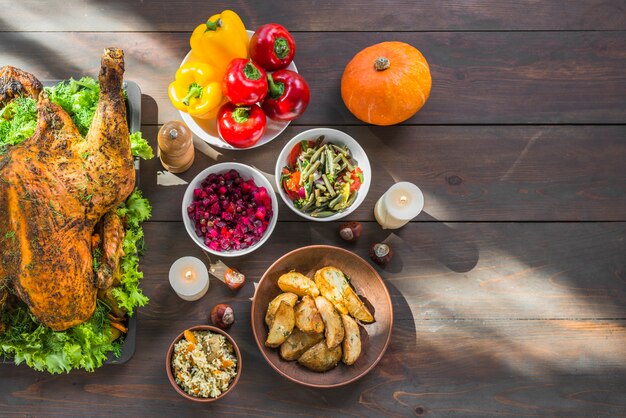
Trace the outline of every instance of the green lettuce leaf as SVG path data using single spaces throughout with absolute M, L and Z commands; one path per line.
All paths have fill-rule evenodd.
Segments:
M 36 101 L 30 98 L 18 97 L 13 100 L 0 111 L 0 147 L 4 148 L 9 145 L 17 145 L 34 134 L 37 122 Z
M 126 310 L 132 315 L 135 307 L 145 306 L 148 302 L 148 298 L 143 294 L 139 286 L 140 282 L 143 277 L 143 273 L 139 269 L 139 255 L 143 249 L 143 230 L 139 224 L 151 217 L 151 207 L 148 200 L 143 197 L 140 190 L 135 189 L 123 204 L 118 207 L 117 214 L 125 218 L 128 227 L 122 244 L 124 253 L 120 263 L 122 274 L 120 281 L 121 285 L 112 290 L 113 295 L 116 299 L 120 307 Z
M 82 368 L 88 371 L 92 371 L 103 364 L 107 357 L 108 352 L 120 353 L 120 342 L 111 342 L 110 322 L 107 316 L 109 309 L 98 302 L 95 312 L 89 320 L 79 325 L 62 332 L 56 332 L 38 322 L 25 305 L 21 304 L 9 312 L 5 312 L 2 319 L 8 326 L 6 332 L 0 334 L 0 355 L 11 358 L 18 364 L 25 363 L 30 367 L 36 370 L 49 372 L 53 374 L 67 372 L 75 368 Z
M 59 83 L 55 86 L 45 88 L 51 101 L 61 106 L 71 117 L 78 129 L 81 135 L 85 136 L 88 131 L 96 109 L 100 93 L 100 89 L 98 81 L 90 77 L 84 77 L 79 80 L 71 79 Z
M 131 149 L 132 155 L 146 160 L 150 159 L 154 157 L 154 153 L 147 140 L 142 136 L 142 132 L 138 131 L 130 135 Z

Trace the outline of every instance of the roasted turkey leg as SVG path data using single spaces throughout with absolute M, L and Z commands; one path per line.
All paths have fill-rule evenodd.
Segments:
M 91 238 L 95 226 L 102 216 L 124 201 L 133 190 L 135 178 L 122 86 L 124 68 L 123 51 L 110 47 L 103 54 L 99 79 L 101 94 L 93 121 L 86 138 L 82 138 L 68 114 L 60 107 L 50 102 L 45 92 L 40 93 L 37 105 L 38 123 L 34 135 L 20 145 L 13 147 L 0 162 L 0 276 L 28 306 L 39 321 L 55 330 L 61 331 L 90 319 L 95 309 L 97 289 L 93 272 Z

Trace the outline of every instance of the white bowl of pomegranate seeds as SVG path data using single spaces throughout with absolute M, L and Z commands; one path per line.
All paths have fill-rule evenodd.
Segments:
M 207 168 L 197 175 L 189 185 L 183 197 L 182 214 L 186 230 L 195 242 L 204 250 L 217 256 L 230 257 L 245 255 L 259 248 L 270 236 L 276 224 L 278 213 L 278 203 L 270 183 L 261 172 L 249 166 L 238 163 L 220 163 Z

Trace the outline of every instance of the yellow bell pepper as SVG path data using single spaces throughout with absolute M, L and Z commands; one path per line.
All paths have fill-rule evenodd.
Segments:
M 208 119 L 215 116 L 217 109 L 223 100 L 222 89 L 221 85 L 223 74 L 207 63 L 195 62 L 187 62 L 178 69 L 175 76 L 175 80 L 169 85 L 168 94 L 172 103 L 176 108 L 185 112 L 194 117 L 201 119 Z
M 247 58 L 249 39 L 244 24 L 238 15 L 234 12 L 230 10 L 224 10 L 221 14 L 217 14 L 210 17 L 207 22 L 199 25 L 193 32 L 190 39 L 190 45 L 194 55 L 209 63 L 215 67 L 221 69 L 225 69 L 232 59 L 237 58 Z

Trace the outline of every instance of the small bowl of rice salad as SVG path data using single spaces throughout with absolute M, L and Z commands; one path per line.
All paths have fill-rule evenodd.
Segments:
M 240 351 L 233 339 L 224 331 L 216 327 L 205 325 L 207 326 L 195 326 L 185 330 L 175 338 L 169 348 L 166 358 L 166 369 L 169 380 L 176 391 L 182 396 L 190 400 L 198 402 L 212 402 L 225 396 L 238 382 L 242 367 Z

